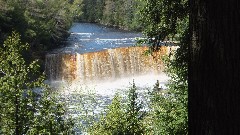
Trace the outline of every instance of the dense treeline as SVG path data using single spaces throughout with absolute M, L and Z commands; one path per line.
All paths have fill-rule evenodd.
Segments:
M 123 29 L 143 31 L 146 36 L 155 38 L 159 40 L 170 40 L 169 38 L 176 40 L 180 40 L 179 37 L 181 37 L 180 33 L 182 33 L 187 26 L 188 22 L 187 14 L 188 8 L 186 0 L 177 1 L 161 0 L 152 0 L 148 1 L 144 0 L 83 0 L 82 16 L 78 19 L 81 21 L 101 23 L 101 24 L 111 26 L 115 26 Z
M 51 0 L 47 1 L 43 0 L 0 0 L 0 43 L 2 44 L 4 40 L 9 35 L 10 35 L 13 30 L 18 32 L 21 36 L 22 41 L 30 43 L 30 51 L 38 52 L 44 50 L 48 50 L 57 47 L 62 44 L 62 41 L 64 41 L 68 35 L 68 30 L 71 26 L 73 20 L 81 14 L 81 0 L 73 0 L 69 1 L 63 0 Z
M 141 29 L 141 25 L 139 25 L 138 19 L 139 15 L 138 14 L 139 8 L 142 2 L 138 0 L 83 0 L 83 5 L 84 3 L 83 10 L 83 14 L 80 19 L 80 21 L 95 22 L 100 23 L 105 25 L 118 27 L 124 29 L 135 30 L 139 30 Z

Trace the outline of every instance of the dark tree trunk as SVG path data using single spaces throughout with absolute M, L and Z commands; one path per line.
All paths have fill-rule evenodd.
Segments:
M 240 0 L 225 0 L 221 1 L 217 0 L 189 0 L 190 8 L 190 32 L 192 39 L 190 45 L 189 77 L 189 131 L 190 135 L 240 135 L 240 61 L 240 21 L 239 23 L 240 15 Z

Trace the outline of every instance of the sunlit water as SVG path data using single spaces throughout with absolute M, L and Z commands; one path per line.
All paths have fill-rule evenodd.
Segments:
M 124 78 L 113 81 L 98 82 L 92 83 L 86 83 L 84 84 L 76 81 L 71 83 L 62 81 L 60 82 L 58 81 L 52 82 L 52 86 L 57 87 L 62 99 L 67 106 L 68 110 L 67 112 L 67 116 L 70 116 L 76 120 L 75 128 L 77 133 L 81 134 L 85 133 L 87 127 L 91 125 L 93 121 L 98 120 L 101 114 L 105 114 L 107 107 L 111 102 L 115 94 L 119 94 L 123 100 L 126 100 L 129 90 L 134 82 L 137 88 L 138 97 L 138 101 L 143 103 L 143 107 L 142 111 L 147 111 L 149 107 L 148 105 L 150 98 L 149 92 L 153 91 L 153 87 L 157 80 L 159 80 L 160 88 L 166 89 L 166 84 L 169 77 L 165 76 L 167 75 L 163 73 L 158 75 L 151 74 L 139 76 L 131 77 Z
M 110 49 L 114 48 L 131 46 L 135 44 L 136 43 L 136 39 L 142 37 L 142 34 L 140 33 L 127 31 L 111 28 L 105 26 L 92 23 L 74 23 L 70 30 L 69 29 L 70 35 L 68 39 L 68 46 L 60 49 L 54 50 L 58 52 L 76 53 L 80 53 L 93 52 L 100 51 L 106 49 Z
M 62 99 L 66 103 L 68 110 L 68 116 L 71 116 L 76 119 L 76 131 L 84 130 L 84 127 L 91 124 L 89 121 L 98 119 L 99 115 L 104 112 L 114 96 L 117 93 L 126 99 L 127 92 L 134 82 L 137 87 L 137 91 L 139 94 L 140 100 L 144 101 L 146 110 L 147 106 L 148 99 L 147 94 L 151 90 L 158 79 L 161 88 L 166 89 L 166 84 L 169 78 L 163 72 L 158 74 L 154 73 L 150 73 L 143 75 L 139 75 L 129 76 L 124 78 L 120 78 L 112 80 L 108 80 L 93 82 L 89 81 L 84 83 L 74 80 L 70 82 L 65 80 L 58 81 L 54 80 L 50 81 L 52 87 L 57 88 Z M 109 49 L 115 48 L 132 46 L 136 44 L 136 39 L 142 36 L 142 34 L 134 32 L 124 31 L 116 29 L 110 28 L 100 25 L 88 23 L 74 23 L 72 27 L 69 31 L 71 33 L 68 39 L 68 46 L 53 51 L 53 53 L 68 53 L 73 54 L 78 53 L 83 54 L 89 52 L 94 52 Z

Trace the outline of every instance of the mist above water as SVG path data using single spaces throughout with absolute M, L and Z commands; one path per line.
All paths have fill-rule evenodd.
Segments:
M 73 93 L 76 92 L 89 93 L 87 92 L 93 93 L 100 96 L 107 96 L 112 98 L 116 93 L 122 94 L 126 92 L 127 92 L 134 82 L 138 90 L 142 90 L 146 92 L 146 91 L 150 90 L 150 92 L 157 81 L 158 79 L 160 84 L 159 88 L 161 88 L 166 89 L 166 85 L 169 78 L 166 74 L 163 73 L 161 74 L 156 75 L 152 74 L 148 74 L 140 76 L 127 77 L 115 80 L 116 81 L 107 81 L 101 82 L 101 81 L 93 83 L 83 83 L 76 81 L 74 81 L 70 83 L 66 82 L 62 82 L 63 85 L 62 86 L 63 91 L 62 91 L 64 95 L 68 95 Z M 59 86 L 59 83 L 55 83 Z

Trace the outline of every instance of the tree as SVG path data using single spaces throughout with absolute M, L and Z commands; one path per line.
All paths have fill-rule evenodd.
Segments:
M 100 22 L 102 19 L 105 0 L 83 0 L 83 6 L 82 10 L 83 14 L 80 16 L 79 20 L 81 21 L 92 22 L 96 22 L 100 23 Z
M 152 126 L 152 132 L 155 134 L 167 135 L 170 134 L 181 134 L 187 135 L 188 133 L 188 79 L 187 75 L 188 71 L 187 65 L 188 66 L 187 59 L 188 61 L 188 55 L 186 51 L 189 39 L 188 33 L 184 33 L 188 35 L 185 35 L 180 42 L 182 47 L 175 51 L 170 59 L 168 56 L 164 62 L 165 66 L 165 72 L 170 78 L 167 85 L 168 89 L 166 90 L 159 90 L 159 83 L 157 82 L 153 90 L 151 100 L 151 108 Z
M 65 119 L 64 116 L 65 112 L 63 106 L 54 96 L 49 93 L 49 90 L 47 90 L 47 86 L 43 83 L 44 78 L 41 74 L 40 77 L 38 72 L 39 66 L 35 60 L 29 64 L 24 60 L 22 55 L 27 48 L 29 47 L 28 44 L 22 44 L 20 40 L 20 35 L 14 32 L 4 42 L 3 47 L 0 47 L 0 113 L 0 134 L 13 134 L 17 135 L 26 134 L 32 134 L 51 133 L 49 134 L 66 133 L 71 132 L 73 124 L 69 119 Z
M 135 83 L 133 83 L 132 87 L 129 89 L 127 101 L 126 105 L 123 104 L 121 98 L 117 95 L 115 95 L 112 102 L 108 107 L 108 109 L 105 116 L 103 115 L 98 122 L 94 123 L 92 127 L 90 129 L 90 133 L 93 134 L 105 134 L 124 135 L 122 134 L 131 135 L 137 135 L 144 134 L 146 127 L 143 121 L 145 116 L 145 112 L 141 110 L 142 108 L 142 104 L 138 102 L 138 97 L 137 95 Z
M 82 0 L 74 0 L 70 1 L 62 0 L 53 0 L 49 1 L 29 1 L 28 6 L 25 11 L 24 14 L 22 14 L 25 18 L 28 24 L 28 30 L 27 30 L 25 35 L 31 35 L 35 37 L 28 37 L 30 38 L 34 38 L 35 40 L 31 42 L 38 42 L 38 44 L 43 44 L 47 47 L 50 48 L 53 46 L 49 46 L 53 43 L 54 43 L 53 47 L 56 46 L 61 41 L 65 40 L 65 39 L 68 35 L 68 29 L 71 27 L 73 20 L 81 15 L 81 4 Z M 50 45 L 49 41 L 52 41 Z
M 109 26 L 114 25 L 114 19 L 113 14 L 115 9 L 115 13 L 116 12 L 114 4 L 114 1 L 112 0 L 105 0 L 105 2 L 103 14 L 103 19 L 102 21 L 104 25 L 111 25 Z
M 83 9 L 83 14 L 80 18 L 79 17 L 80 21 L 94 22 L 100 23 L 104 25 L 107 25 L 117 27 L 122 29 L 135 30 L 139 30 L 140 26 L 137 22 L 138 14 L 137 12 L 141 2 L 137 0 L 84 0 L 83 3 L 84 4 Z
M 109 134 L 120 135 L 124 133 L 125 124 L 126 120 L 125 119 L 123 105 L 121 102 L 121 97 L 120 97 L 117 95 L 115 95 L 113 99 L 111 104 L 108 106 L 108 110 L 106 112 L 106 116 L 102 116 L 99 121 L 99 122 L 94 123 L 92 127 L 90 129 L 90 134 Z
M 141 23 L 144 27 L 144 33 L 147 38 L 148 39 L 144 42 L 150 45 L 149 53 L 150 52 L 157 50 L 160 45 L 161 41 L 168 40 L 169 37 L 171 37 L 175 40 L 179 41 L 179 44 L 176 44 L 180 47 L 169 59 L 170 55 L 164 62 L 165 66 L 165 72 L 170 78 L 168 85 L 167 83 L 168 89 L 165 91 L 158 91 L 157 83 L 151 99 L 151 113 L 149 118 L 152 123 L 151 127 L 153 134 L 188 134 L 188 112 L 187 114 L 188 106 L 188 67 L 188 55 L 189 33 L 188 1 L 186 0 L 142 0 L 144 5 L 140 11 L 140 19 Z
M 64 0 L 48 0 L 50 1 L 40 0 L 35 1 L 31 0 L 10 0 L 6 1 L 4 0 L 0 0 L 0 22 L 1 20 L 0 27 L 1 32 L 0 37 L 0 42 L 2 42 L 4 38 L 8 35 L 10 35 L 12 30 L 18 31 L 22 36 L 22 40 L 29 43 L 32 50 L 39 51 L 45 49 L 51 49 L 59 45 L 68 35 L 68 31 L 74 19 L 79 17 L 81 14 L 81 4 L 82 0 L 72 0 L 68 1 Z
M 239 95 L 240 85 L 239 81 L 240 79 L 240 63 L 239 65 L 240 57 L 240 46 L 239 48 L 240 40 L 239 35 L 240 30 L 239 23 L 240 18 L 239 5 L 239 0 L 220 1 L 214 0 L 209 1 L 205 0 L 189 0 L 190 6 L 190 27 L 191 39 L 190 50 L 189 73 L 189 133 L 196 135 L 204 134 L 213 135 L 240 134 L 240 116 L 239 118 L 240 110 L 239 106 L 240 100 L 240 93 Z
M 143 121 L 145 114 L 145 112 L 141 110 L 143 108 L 142 104 L 138 99 L 138 93 L 136 91 L 137 89 L 134 82 L 133 83 L 131 89 L 129 90 L 128 97 L 128 101 L 126 111 L 126 130 L 126 134 L 136 135 L 143 134 L 145 129 L 144 124 L 143 126 Z
M 161 41 L 173 39 L 171 40 L 177 40 L 181 37 L 180 33 L 183 33 L 188 26 L 188 1 L 186 0 L 141 0 L 143 5 L 141 6 L 140 13 L 140 24 L 144 27 L 143 32 L 145 36 L 149 39 L 144 42 L 148 44 L 154 49 L 152 50 L 157 50 L 159 45 L 161 45 Z

